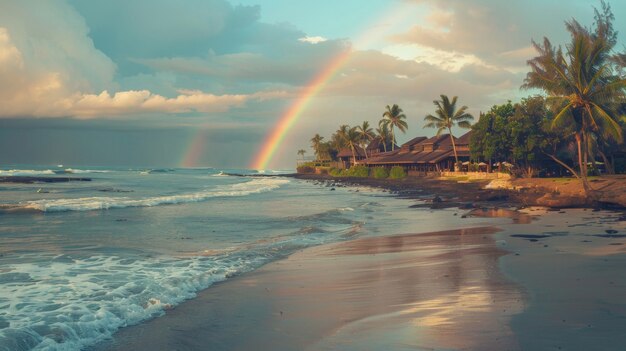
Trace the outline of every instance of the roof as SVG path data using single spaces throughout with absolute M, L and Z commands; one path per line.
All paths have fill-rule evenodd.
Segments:
M 384 148 L 382 144 L 382 138 L 378 136 L 373 139 L 367 147 L 366 149 L 369 151 L 383 150 Z M 386 145 L 388 150 L 392 147 L 391 142 L 390 142 Z M 396 146 L 395 144 L 395 148 L 398 148 L 397 144 Z
M 442 134 L 442 135 L 429 138 L 423 137 L 417 137 L 404 144 L 403 148 L 388 152 L 379 154 L 364 161 L 367 164 L 432 164 L 437 163 L 450 157 L 454 157 L 454 153 L 450 137 L 450 134 Z M 420 148 L 410 150 L 409 145 L 437 145 L 433 150 Z M 457 151 L 458 156 L 465 157 L 469 157 L 469 151 L 461 151 Z M 455 143 L 459 140 L 455 137 Z
M 422 136 L 418 136 L 404 143 L 401 147 L 406 148 L 404 147 L 408 147 L 410 148 L 412 146 L 420 143 L 427 139 L 427 137 Z
M 457 145 L 469 145 L 472 132 L 471 130 L 461 136 L 455 141 Z
M 351 148 L 347 147 L 349 148 L 345 148 L 341 149 L 337 155 L 337 157 L 353 157 L 353 154 Z M 364 151 L 361 147 L 357 146 L 354 147 L 355 155 L 358 157 L 365 157 L 365 155 Z
M 442 135 L 432 137 L 422 142 L 421 144 L 436 144 L 440 147 L 450 146 L 451 148 L 450 134 L 445 133 L 447 134 L 440 134 Z M 455 141 L 456 143 L 456 139 L 455 137 Z

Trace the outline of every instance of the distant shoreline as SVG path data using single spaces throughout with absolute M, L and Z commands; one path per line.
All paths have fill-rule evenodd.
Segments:
M 404 198 L 417 199 L 427 201 L 423 207 L 440 208 L 463 207 L 467 208 L 478 207 L 513 207 L 522 208 L 532 206 L 540 206 L 554 209 L 571 208 L 609 209 L 620 210 L 626 209 L 626 175 L 620 175 L 600 177 L 592 181 L 598 197 L 594 200 L 585 196 L 579 181 L 573 178 L 522 178 L 508 181 L 508 188 L 485 188 L 491 180 L 474 180 L 470 182 L 460 182 L 453 179 L 434 177 L 408 177 L 401 179 L 386 179 L 347 177 L 335 177 L 328 175 L 296 173 L 274 175 L 259 175 L 268 177 L 285 177 L 318 182 L 324 182 L 331 188 L 335 186 L 364 186 L 383 189 Z M 228 174 L 232 176 L 257 177 L 258 175 Z
M 83 182 L 88 181 L 92 181 L 92 178 L 80 177 L 53 177 L 31 176 L 0 176 L 0 183 L 14 183 L 23 184 L 46 183 L 62 183 L 66 182 L 79 181 Z

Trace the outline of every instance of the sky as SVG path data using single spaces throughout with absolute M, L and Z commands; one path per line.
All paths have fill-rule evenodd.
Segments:
M 302 109 L 266 167 L 276 169 L 294 169 L 299 148 L 312 155 L 309 140 L 316 132 L 328 138 L 341 124 L 356 125 L 365 120 L 376 126 L 386 105 L 398 104 L 407 116 L 408 132 L 397 136 L 400 143 L 419 135 L 432 136 L 436 130 L 423 128 L 423 116 L 434 112 L 433 102 L 441 94 L 457 97 L 475 116 L 495 105 L 536 93 L 519 90 L 528 69 L 525 62 L 535 55 L 530 42 L 547 36 L 553 43 L 564 44 L 568 39 L 563 22 L 572 18 L 591 26 L 595 1 L 538 0 L 516 1 L 486 0 L 314 0 L 193 0 L 179 1 L 153 0 L 48 0 L 0 0 L 0 166 L 18 164 L 93 166 L 246 168 L 253 164 L 268 135 L 319 75 L 343 57 Z M 611 1 L 621 49 L 626 35 L 626 3 Z

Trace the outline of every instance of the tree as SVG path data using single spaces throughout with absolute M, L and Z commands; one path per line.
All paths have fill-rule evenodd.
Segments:
M 378 137 L 383 144 L 384 152 L 387 152 L 387 145 L 389 144 L 390 140 L 390 132 L 385 119 L 383 119 L 379 121 L 379 126 L 376 130 L 377 137 Z
M 505 104 L 499 105 L 495 105 L 486 113 L 481 115 L 478 121 L 471 127 L 472 131 L 470 142 L 471 157 L 476 160 L 482 159 L 491 164 L 493 160 L 501 161 L 510 160 L 511 156 L 511 145 L 510 132 L 507 127 L 515 112 L 515 106 L 509 101 Z
M 398 129 L 404 133 L 408 127 L 406 120 L 405 122 L 406 116 L 401 108 L 396 104 L 390 107 L 388 104 L 386 107 L 386 111 L 382 114 L 383 118 L 388 126 L 390 130 L 392 142 L 392 150 L 394 150 L 396 142 L 394 128 Z
M 353 157 L 353 164 L 356 164 L 356 155 L 355 146 L 359 143 L 360 139 L 360 135 L 358 131 L 357 132 L 357 127 L 350 127 L 347 125 L 342 125 L 336 133 L 343 139 L 345 143 L 351 150 Z
M 520 170 L 522 175 L 526 177 L 533 177 L 539 166 L 539 161 L 546 158 L 552 144 L 558 143 L 558 136 L 552 133 L 550 126 L 552 116 L 546 107 L 544 98 L 539 96 L 525 98 L 519 103 L 515 105 L 515 111 L 513 116 L 509 120 L 506 134 L 510 141 L 511 148 L 510 152 L 512 163 L 516 165 L 516 169 Z
M 307 151 L 303 149 L 299 149 L 301 150 L 298 150 L 297 154 L 301 156 L 302 158 L 302 160 L 304 160 L 304 156 L 306 152 Z
M 311 140 L 310 138 L 311 145 L 313 149 L 317 159 L 320 160 L 322 159 L 321 150 L 322 152 L 321 147 L 324 137 L 320 136 L 319 134 L 315 134 L 315 135 Z
M 433 101 L 434 105 L 438 108 L 434 111 L 436 115 L 427 115 L 424 119 L 428 122 L 423 128 L 438 128 L 437 135 L 438 136 L 444 131 L 448 130 L 451 140 L 456 163 L 459 162 L 455 143 L 451 128 L 456 125 L 459 127 L 468 129 L 472 127 L 470 122 L 474 119 L 472 115 L 466 112 L 468 106 L 463 106 L 457 110 L 456 105 L 458 97 L 454 96 L 451 102 L 447 95 L 440 95 L 441 99 Z
M 356 130 L 360 137 L 360 141 L 359 143 L 363 150 L 364 150 L 366 158 L 368 158 L 367 151 L 367 146 L 374 138 L 374 134 L 372 129 L 370 126 L 368 121 L 364 121 L 361 125 L 356 127 Z
M 620 103 L 625 101 L 624 90 L 626 86 L 626 81 L 621 77 L 612 52 L 617 40 L 617 34 L 614 30 L 612 24 L 614 17 L 610 8 L 606 3 L 602 2 L 602 11 L 595 10 L 595 27 L 591 29 L 584 27 L 575 20 L 566 22 L 566 28 L 570 35 L 571 42 L 565 46 L 565 53 L 561 47 L 554 47 L 546 37 L 542 45 L 533 41 L 533 45 L 538 52 L 538 56 L 528 61 L 531 71 L 527 74 L 523 88 L 540 88 L 548 94 L 548 101 L 554 110 L 555 116 L 552 121 L 552 128 L 557 129 L 571 127 L 575 130 L 574 137 L 576 143 L 579 172 L 573 174 L 580 179 L 587 194 L 591 189 L 587 179 L 589 157 L 596 157 L 590 151 L 589 145 L 592 138 L 609 139 L 622 143 L 622 131 L 617 121 L 619 119 L 617 109 Z

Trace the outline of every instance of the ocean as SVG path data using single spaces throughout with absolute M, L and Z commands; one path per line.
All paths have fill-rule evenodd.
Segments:
M 186 300 L 194 298 L 199 291 L 307 247 L 360 237 L 431 231 L 493 224 L 498 219 L 464 218 L 455 215 L 458 209 L 436 210 L 409 208 L 416 200 L 399 199 L 388 193 L 374 189 L 336 187 L 279 176 L 281 172 L 271 171 L 263 172 L 206 168 L 188 169 L 100 168 L 13 166 L 0 169 L 0 176 L 87 177 L 92 181 L 58 183 L 0 184 L 0 350 L 78 350 L 87 348 L 111 337 L 118 329 L 157 317 Z M 246 177 L 225 175 L 232 172 L 248 174 Z

